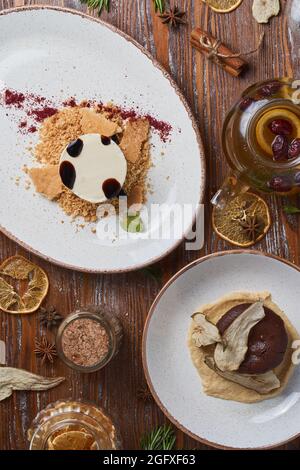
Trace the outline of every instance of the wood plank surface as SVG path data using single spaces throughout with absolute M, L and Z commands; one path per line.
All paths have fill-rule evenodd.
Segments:
M 210 221 L 211 213 L 210 199 L 220 185 L 228 169 L 221 148 L 221 127 L 226 112 L 245 86 L 260 80 L 277 76 L 291 75 L 292 71 L 289 55 L 284 15 L 273 18 L 267 26 L 258 25 L 252 17 L 251 10 L 252 0 L 245 0 L 235 12 L 223 15 L 214 13 L 199 0 L 177 0 L 176 4 L 186 11 L 188 24 L 176 30 L 170 30 L 156 17 L 151 0 L 112 0 L 110 13 L 103 12 L 102 18 L 127 33 L 148 49 L 168 70 L 181 88 L 196 116 L 206 149 L 207 169 L 207 183 L 205 211 L 205 245 L 202 250 L 185 252 L 183 244 L 158 264 L 164 274 L 161 284 L 140 273 L 113 275 L 91 275 L 74 272 L 54 266 L 27 253 L 3 235 L 0 235 L 0 259 L 19 253 L 27 256 L 46 270 L 50 280 L 50 291 L 45 305 L 54 305 L 65 315 L 81 305 L 98 304 L 114 312 L 121 318 L 125 331 L 125 339 L 121 352 L 111 365 L 92 376 L 72 372 L 57 360 L 53 366 L 43 366 L 32 353 L 34 338 L 42 333 L 37 316 L 17 317 L 0 312 L 0 339 L 5 339 L 8 347 L 7 360 L 9 365 L 28 369 L 44 375 L 62 375 L 67 377 L 66 383 L 58 388 L 45 393 L 16 393 L 9 399 L 0 403 L 0 449 L 24 449 L 28 447 L 26 432 L 37 411 L 61 397 L 91 400 L 107 409 L 114 418 L 120 429 L 125 449 L 138 449 L 141 435 L 167 420 L 154 403 L 146 404 L 137 397 L 137 390 L 145 384 L 141 360 L 141 343 L 143 327 L 150 305 L 164 283 L 178 270 L 196 258 L 216 251 L 232 249 L 230 245 L 218 238 L 212 230 Z M 242 78 L 233 78 L 214 65 L 203 60 L 201 55 L 192 51 L 189 42 L 190 31 L 195 25 L 207 30 L 236 50 L 244 51 L 255 46 L 262 31 L 266 32 L 265 45 L 259 56 L 254 55 L 249 59 L 250 67 Z M 282 208 L 285 202 L 269 196 L 268 201 L 272 211 L 273 225 L 265 239 L 254 248 L 278 255 L 300 265 L 299 243 L 299 223 L 297 217 L 284 215 Z M 177 448 L 182 449 L 210 449 L 193 440 L 177 430 Z M 0 10 L 17 6 L 44 2 L 16 0 L 0 0 Z M 83 11 L 89 11 L 76 0 L 49 2 Z M 281 448 L 290 449 L 300 449 L 300 438 Z M 283 12 L 286 2 L 282 0 Z

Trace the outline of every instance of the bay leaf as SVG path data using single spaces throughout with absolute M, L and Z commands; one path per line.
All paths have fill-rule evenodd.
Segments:
M 42 391 L 47 390 L 53 388 L 57 386 L 66 379 L 63 377 L 56 377 L 50 378 L 37 375 L 22 369 L 15 368 L 9 367 L 0 367 L 0 401 L 1 401 L 11 396 L 14 390 L 25 390 Z

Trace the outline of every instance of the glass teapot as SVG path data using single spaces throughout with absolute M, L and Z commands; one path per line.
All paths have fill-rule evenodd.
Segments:
M 222 134 L 222 147 L 232 172 L 212 200 L 212 203 L 222 208 L 229 199 L 250 188 L 260 191 L 282 195 L 293 194 L 300 191 L 300 81 L 285 78 L 281 79 L 271 80 L 258 83 L 246 89 L 240 98 L 227 115 L 224 122 Z
M 219 191 L 213 196 L 212 203 L 220 208 L 224 207 L 229 199 L 250 188 L 261 191 L 281 195 L 293 194 L 300 191 L 300 0 L 290 0 L 287 6 L 287 29 L 291 47 L 291 56 L 294 74 L 299 79 L 285 78 L 274 79 L 255 84 L 247 88 L 226 116 L 223 127 L 222 136 L 222 147 L 231 170 L 230 174 Z

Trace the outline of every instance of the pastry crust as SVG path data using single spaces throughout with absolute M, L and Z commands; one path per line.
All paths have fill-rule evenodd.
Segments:
M 280 387 L 266 394 L 261 394 L 253 390 L 248 389 L 240 385 L 225 379 L 221 377 L 207 366 L 204 362 L 205 357 L 213 354 L 215 345 L 198 348 L 194 343 L 192 339 L 192 335 L 194 327 L 193 323 L 191 324 L 188 335 L 188 345 L 193 363 L 201 377 L 203 390 L 206 394 L 214 397 L 246 403 L 254 403 L 280 395 L 288 383 L 294 369 L 291 358 L 294 351 L 290 348 L 294 340 L 299 339 L 298 333 L 285 314 L 273 301 L 269 292 L 257 292 L 241 291 L 231 293 L 224 296 L 215 302 L 210 304 L 202 305 L 199 310 L 206 315 L 207 319 L 215 324 L 231 308 L 242 303 L 263 301 L 264 306 L 268 307 L 283 319 L 289 339 L 287 350 L 283 362 L 274 371 L 281 383 Z

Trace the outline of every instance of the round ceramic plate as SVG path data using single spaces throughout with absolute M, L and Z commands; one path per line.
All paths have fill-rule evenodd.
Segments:
M 194 119 L 184 98 L 171 78 L 147 52 L 130 38 L 114 28 L 98 20 L 73 11 L 48 7 L 31 7 L 2 12 L 0 16 L 0 84 L 4 87 L 26 92 L 31 92 L 59 101 L 74 95 L 77 100 L 95 99 L 104 103 L 113 100 L 117 105 L 137 108 L 140 113 L 146 113 L 172 125 L 170 141 L 162 142 L 156 132 L 152 133 L 152 154 L 153 166 L 149 172 L 149 182 L 151 190 L 148 195 L 147 208 L 152 204 L 192 204 L 193 210 L 183 223 L 175 218 L 173 225 L 180 224 L 179 230 L 172 232 L 177 235 L 159 241 L 154 237 L 130 237 L 120 242 L 114 236 L 102 241 L 93 233 L 89 224 L 72 223 L 57 205 L 38 195 L 33 198 L 33 188 L 25 190 L 27 177 L 22 171 L 22 165 L 34 166 L 29 147 L 33 147 L 39 139 L 37 133 L 30 136 L 23 135 L 19 132 L 18 125 L 11 117 L 11 110 L 0 107 L 1 138 L 0 143 L 0 194 L 1 202 L 0 217 L 2 231 L 28 249 L 55 263 L 75 269 L 92 272 L 117 272 L 135 269 L 158 260 L 175 248 L 189 230 L 196 215 L 196 205 L 202 200 L 204 188 L 204 155 L 201 141 Z M 152 225 L 159 229 L 160 216 Z
M 199 259 L 181 270 L 170 280 L 158 295 L 151 308 L 144 331 L 143 346 L 143 361 L 145 373 L 151 390 L 158 404 L 172 422 L 194 438 L 213 446 L 229 448 L 260 448 L 276 446 L 296 437 L 300 432 L 300 371 L 297 367 L 286 389 L 279 397 L 254 404 L 244 404 L 206 396 L 202 391 L 200 378 L 192 363 L 187 345 L 187 335 L 191 314 L 197 310 L 201 304 L 212 302 L 227 293 L 240 290 L 256 291 L 269 290 L 273 299 L 285 312 L 300 333 L 300 273 L 298 268 L 277 258 L 251 251 L 224 252 Z

